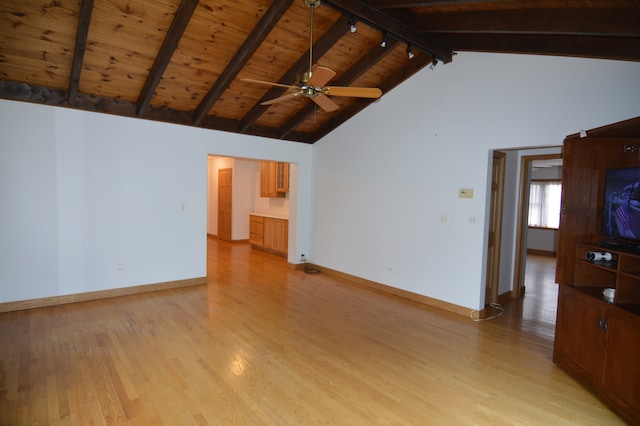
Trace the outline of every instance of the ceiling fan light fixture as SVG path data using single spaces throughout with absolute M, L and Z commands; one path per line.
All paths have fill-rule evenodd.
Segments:
M 349 29 L 351 33 L 354 33 L 358 30 L 357 29 L 354 17 L 352 16 L 350 16 L 349 21 Z
M 406 52 L 409 59 L 413 59 L 415 56 L 414 52 L 413 51 L 412 46 L 413 45 L 409 44 L 407 46 Z
M 310 99 L 325 112 L 331 112 L 339 109 L 339 105 L 332 100 L 330 96 L 378 99 L 383 95 L 380 88 L 363 87 L 325 86 L 337 73 L 326 66 L 313 65 L 313 35 L 314 9 L 320 4 L 320 0 L 304 0 L 305 5 L 310 9 L 309 36 L 309 70 L 301 75 L 296 83 L 291 85 L 263 81 L 251 79 L 241 79 L 252 83 L 282 88 L 289 92 L 277 97 L 260 103 L 260 105 L 267 106 L 275 104 L 300 96 Z M 350 31 L 355 33 L 355 18 L 350 15 Z

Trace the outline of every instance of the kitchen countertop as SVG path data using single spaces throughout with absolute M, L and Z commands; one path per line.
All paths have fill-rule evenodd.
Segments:
M 264 213 L 250 212 L 250 215 L 271 218 L 288 220 L 289 219 L 287 215 L 285 214 L 280 214 Z

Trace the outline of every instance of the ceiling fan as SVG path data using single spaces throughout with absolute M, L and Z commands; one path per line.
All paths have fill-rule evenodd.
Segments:
M 242 79 L 242 81 L 259 84 L 286 88 L 290 93 L 284 95 L 261 103 L 261 105 L 270 105 L 301 96 L 309 98 L 325 111 L 330 112 L 338 109 L 338 105 L 327 96 L 334 96 L 355 97 L 377 99 L 383 94 L 379 88 L 357 87 L 325 86 L 337 73 L 329 68 L 317 65 L 313 66 L 313 27 L 314 9 L 320 5 L 321 0 L 304 0 L 305 5 L 310 9 L 310 27 L 309 70 L 300 77 L 299 81 L 292 85 L 283 84 L 251 79 Z

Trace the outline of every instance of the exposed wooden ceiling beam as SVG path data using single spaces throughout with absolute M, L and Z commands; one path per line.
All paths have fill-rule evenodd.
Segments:
M 137 115 L 142 116 L 161 79 L 190 20 L 198 4 L 199 0 L 182 0 L 164 40 L 139 96 L 137 103 Z
M 372 7 L 381 9 L 400 8 L 422 7 L 435 6 L 452 6 L 464 4 L 481 3 L 495 3 L 503 1 L 513 1 L 511 0 L 494 0 L 490 1 L 486 0 L 417 0 L 414 1 L 410 0 L 401 1 L 391 0 L 368 0 L 367 3 Z
M 229 63 L 226 68 L 206 95 L 196 109 L 194 113 L 194 124 L 199 125 L 212 107 L 228 87 L 249 60 L 294 1 L 292 0 L 276 0 L 263 16 L 257 25 Z
M 440 58 L 445 62 L 450 62 L 452 59 L 452 52 L 450 48 L 443 43 L 435 41 L 412 29 L 401 21 L 394 18 L 362 3 L 356 0 L 324 0 L 322 2 L 346 15 L 352 15 L 359 20 L 374 28 L 387 31 L 390 36 L 407 43 L 411 43 L 415 49 L 420 50 L 430 55 L 434 55 Z
M 472 35 L 456 33 L 454 34 L 440 34 L 458 51 L 473 51 L 564 56 L 575 57 L 584 57 L 632 61 L 640 61 L 640 38 L 605 37 L 583 36 L 537 35 L 489 34 L 476 34 Z
M 624 36 L 640 36 L 639 16 L 632 14 L 627 10 L 611 8 L 601 8 L 595 9 L 582 8 L 578 9 L 551 9 L 517 10 L 461 12 L 422 14 L 413 23 L 416 30 L 431 33 L 445 32 L 450 33 L 458 32 L 463 33 L 507 33 L 540 34 L 589 35 Z
M 68 95 L 68 104 L 71 106 L 75 106 L 84 57 L 89 26 L 91 20 L 91 16 L 93 8 L 93 0 L 83 0 L 80 11 L 79 19 L 73 58 L 70 77 Z
M 318 40 L 313 46 L 313 51 L 316 58 L 323 56 L 347 31 L 349 21 L 347 16 L 341 16 Z M 240 128 L 242 133 L 249 132 L 252 125 L 270 106 L 261 105 L 262 102 L 279 97 L 285 93 L 287 89 L 278 87 L 272 87 L 254 106 L 241 120 Z M 299 75 L 307 71 L 309 62 L 309 49 L 276 81 L 294 83 Z
M 392 52 L 398 41 L 393 39 L 388 39 L 386 49 L 379 46 L 373 47 L 369 52 L 360 58 L 357 62 L 338 78 L 334 81 L 329 83 L 333 86 L 349 86 L 362 75 L 372 66 L 379 61 Z M 310 115 L 314 113 L 316 105 L 311 102 L 301 109 L 284 124 L 281 129 L 282 131 L 279 135 L 280 140 L 286 138 L 292 131 L 306 120 Z

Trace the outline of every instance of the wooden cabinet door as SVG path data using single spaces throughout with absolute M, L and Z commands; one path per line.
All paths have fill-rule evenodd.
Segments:
M 288 232 L 287 225 L 287 221 L 282 219 L 274 219 L 273 222 L 274 233 L 273 246 L 273 250 L 283 253 L 287 253 L 287 236 Z
M 275 169 L 276 191 L 285 193 L 289 192 L 289 183 L 290 181 L 289 176 L 290 170 L 289 163 L 285 162 L 277 162 Z
M 607 318 L 607 353 L 602 376 L 602 395 L 626 413 L 626 417 L 635 419 L 640 423 L 640 318 L 634 315 L 612 309 Z
M 556 282 L 560 284 L 574 284 L 574 266 L 577 244 L 587 242 L 599 242 L 604 238 L 600 235 L 602 215 L 604 179 L 607 169 L 640 165 L 640 149 L 635 151 L 626 149 L 630 146 L 640 147 L 640 139 L 604 138 L 592 137 L 588 138 L 565 140 L 563 158 L 562 199 L 560 225 L 558 237 L 558 248 L 556 264 Z
M 567 141 L 564 146 L 563 161 L 561 214 L 558 236 L 558 244 L 556 272 L 556 282 L 560 284 L 568 284 L 573 283 L 573 272 L 576 255 L 575 251 L 577 243 L 588 241 L 589 230 L 592 226 L 592 218 L 595 214 L 596 201 L 597 177 L 595 169 L 595 146 L 588 144 L 581 144 L 574 141 Z
M 260 197 L 269 197 L 268 190 L 268 182 L 269 178 L 268 171 L 269 171 L 268 166 L 269 161 L 261 160 L 260 189 Z
M 261 177 L 260 184 L 261 192 L 260 196 L 274 198 L 278 196 L 276 188 L 276 163 L 272 161 L 261 160 Z
M 260 247 L 264 247 L 264 219 L 262 216 L 258 216 L 250 215 L 250 236 L 249 240 L 250 244 Z
M 289 163 L 263 160 L 261 162 L 260 187 L 260 197 L 279 198 L 284 198 L 289 190 Z
M 271 218 L 264 218 L 264 248 L 271 250 L 275 249 L 274 248 L 275 232 L 275 219 Z
M 601 377 L 604 349 L 604 334 L 601 327 L 604 318 L 601 303 L 590 296 L 582 294 L 568 286 L 560 286 L 559 293 L 558 316 L 556 327 L 556 339 L 554 349 L 554 361 L 561 366 L 569 370 L 596 389 Z

